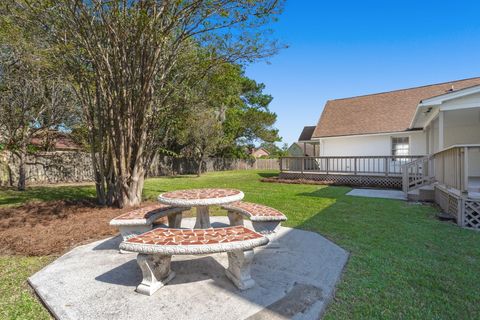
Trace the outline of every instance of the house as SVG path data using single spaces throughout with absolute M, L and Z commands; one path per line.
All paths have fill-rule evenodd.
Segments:
M 446 211 L 456 218 L 459 224 L 469 227 L 480 227 L 480 77 L 462 80 L 328 101 L 325 106 L 318 122 L 310 137 L 303 136 L 301 143 L 318 146 L 318 157 L 288 157 L 281 160 L 282 178 L 305 178 L 352 185 L 402 188 L 411 200 L 434 200 Z
M 318 156 L 319 154 L 318 142 L 312 141 L 312 136 L 315 130 L 316 126 L 305 126 L 302 131 L 298 139 L 298 142 L 293 143 L 287 150 L 289 156 Z
M 83 150 L 83 147 L 76 143 L 71 137 L 68 133 L 58 131 L 54 130 L 51 130 L 46 133 L 44 133 L 35 136 L 30 139 L 30 144 L 36 147 L 40 150 L 45 151 L 79 151 Z
M 252 148 L 250 151 L 250 155 L 256 158 L 268 157 L 270 154 L 267 150 L 262 147 L 258 148 Z
M 287 150 L 288 155 L 293 157 L 298 156 L 316 156 L 314 149 L 314 145 L 312 144 L 302 143 L 296 142 L 291 144 L 289 148 Z

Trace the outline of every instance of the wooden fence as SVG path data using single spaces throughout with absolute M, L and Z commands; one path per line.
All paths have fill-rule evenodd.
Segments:
M 233 170 L 279 170 L 279 159 L 237 159 L 215 158 L 210 158 L 202 163 L 202 172 L 209 172 Z M 152 177 L 173 175 L 178 174 L 196 174 L 198 164 L 193 160 L 184 158 L 158 157 L 154 159 L 154 160 L 150 168 L 148 176 Z
M 93 173 L 90 154 L 82 152 L 58 151 L 56 152 L 44 152 L 28 156 L 26 166 L 27 180 L 27 184 L 47 184 L 93 181 Z M 210 158 L 202 164 L 202 172 L 207 172 L 233 170 L 279 170 L 279 164 L 278 159 L 234 159 Z M 181 174 L 197 174 L 197 164 L 193 161 L 184 158 L 156 157 L 153 162 L 148 173 L 148 177 L 154 177 Z M 7 151 L 0 154 L 0 186 L 13 186 L 17 184 L 18 178 L 18 159 Z

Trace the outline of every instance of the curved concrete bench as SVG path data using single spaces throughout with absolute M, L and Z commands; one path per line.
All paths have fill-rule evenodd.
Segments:
M 153 228 L 153 223 L 160 218 L 167 216 L 169 225 L 171 227 L 178 228 L 181 226 L 182 212 L 191 209 L 189 208 L 180 208 L 162 204 L 157 204 L 134 210 L 119 216 L 111 220 L 109 224 L 118 228 L 124 240 L 136 235 L 141 234 L 150 230 Z
M 130 238 L 119 245 L 121 250 L 138 253 L 137 262 L 142 270 L 143 280 L 137 287 L 136 291 L 143 294 L 151 295 L 172 279 L 176 274 L 170 269 L 171 255 L 185 255 L 208 254 L 222 252 L 227 252 L 229 265 L 225 275 L 241 290 L 251 288 L 255 283 L 250 274 L 250 267 L 254 257 L 253 248 L 267 244 L 269 240 L 264 236 L 242 226 L 202 229 L 180 229 L 158 228 L 135 237 Z
M 249 218 L 252 223 L 254 230 L 262 234 L 267 234 L 274 233 L 279 228 L 282 221 L 286 221 L 287 217 L 279 211 L 273 208 L 264 205 L 248 202 L 240 201 L 225 205 L 221 208 L 228 210 L 228 217 L 232 226 L 237 225 L 243 225 L 243 217 Z

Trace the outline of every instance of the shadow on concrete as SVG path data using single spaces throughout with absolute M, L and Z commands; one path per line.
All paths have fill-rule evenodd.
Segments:
M 324 300 L 323 291 L 321 288 L 307 284 L 295 283 L 289 291 L 285 293 L 285 296 L 271 304 L 267 306 L 262 310 L 255 314 L 247 318 L 247 320 L 258 320 L 271 319 L 277 316 L 290 319 L 297 315 L 302 313 L 309 308 L 316 302 L 320 300 Z
M 220 222 L 215 222 L 211 223 L 211 225 L 213 228 L 226 227 L 230 226 L 229 224 Z
M 216 281 L 221 280 L 224 276 L 225 268 L 212 257 L 210 256 L 178 261 L 172 261 L 171 268 L 175 271 L 176 275 L 174 279 L 167 285 L 174 285 L 197 282 L 210 279 Z M 231 288 L 223 288 L 227 290 Z M 223 286 L 223 280 L 222 282 L 222 288 Z M 231 287 L 233 290 L 233 285 Z
M 142 274 L 140 269 L 135 259 L 133 259 L 123 264 L 118 266 L 99 276 L 94 279 L 101 282 L 103 282 L 123 286 L 137 286 L 142 280 Z
M 93 250 L 118 250 L 119 246 L 122 241 L 122 237 L 119 235 L 116 236 L 108 239 L 102 242 L 93 248 Z

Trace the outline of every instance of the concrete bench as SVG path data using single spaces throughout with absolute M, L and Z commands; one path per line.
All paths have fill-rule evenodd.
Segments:
M 168 217 L 168 221 L 169 227 L 178 228 L 181 226 L 182 212 L 191 209 L 189 208 L 180 208 L 162 204 L 156 204 L 128 212 L 117 217 L 111 220 L 109 224 L 118 228 L 124 240 L 126 240 L 131 237 L 151 230 L 155 221 L 163 217 Z
M 176 275 L 170 268 L 171 259 L 172 255 L 195 255 L 228 252 L 228 268 L 225 275 L 242 291 L 252 287 L 255 283 L 250 274 L 250 267 L 254 257 L 253 248 L 268 244 L 268 238 L 242 226 L 233 227 L 201 229 L 181 229 L 159 228 L 129 239 L 120 244 L 120 250 L 138 252 L 137 262 L 141 269 L 143 276 L 143 280 L 137 287 L 136 291 L 142 294 L 151 295 L 171 280 Z
M 256 232 L 263 234 L 267 234 L 274 233 L 279 228 L 282 221 L 286 221 L 287 217 L 279 211 L 273 208 L 264 205 L 248 202 L 240 201 L 225 205 L 221 208 L 228 210 L 228 217 L 232 226 L 239 225 L 243 225 L 243 218 L 245 217 L 249 218 Z

